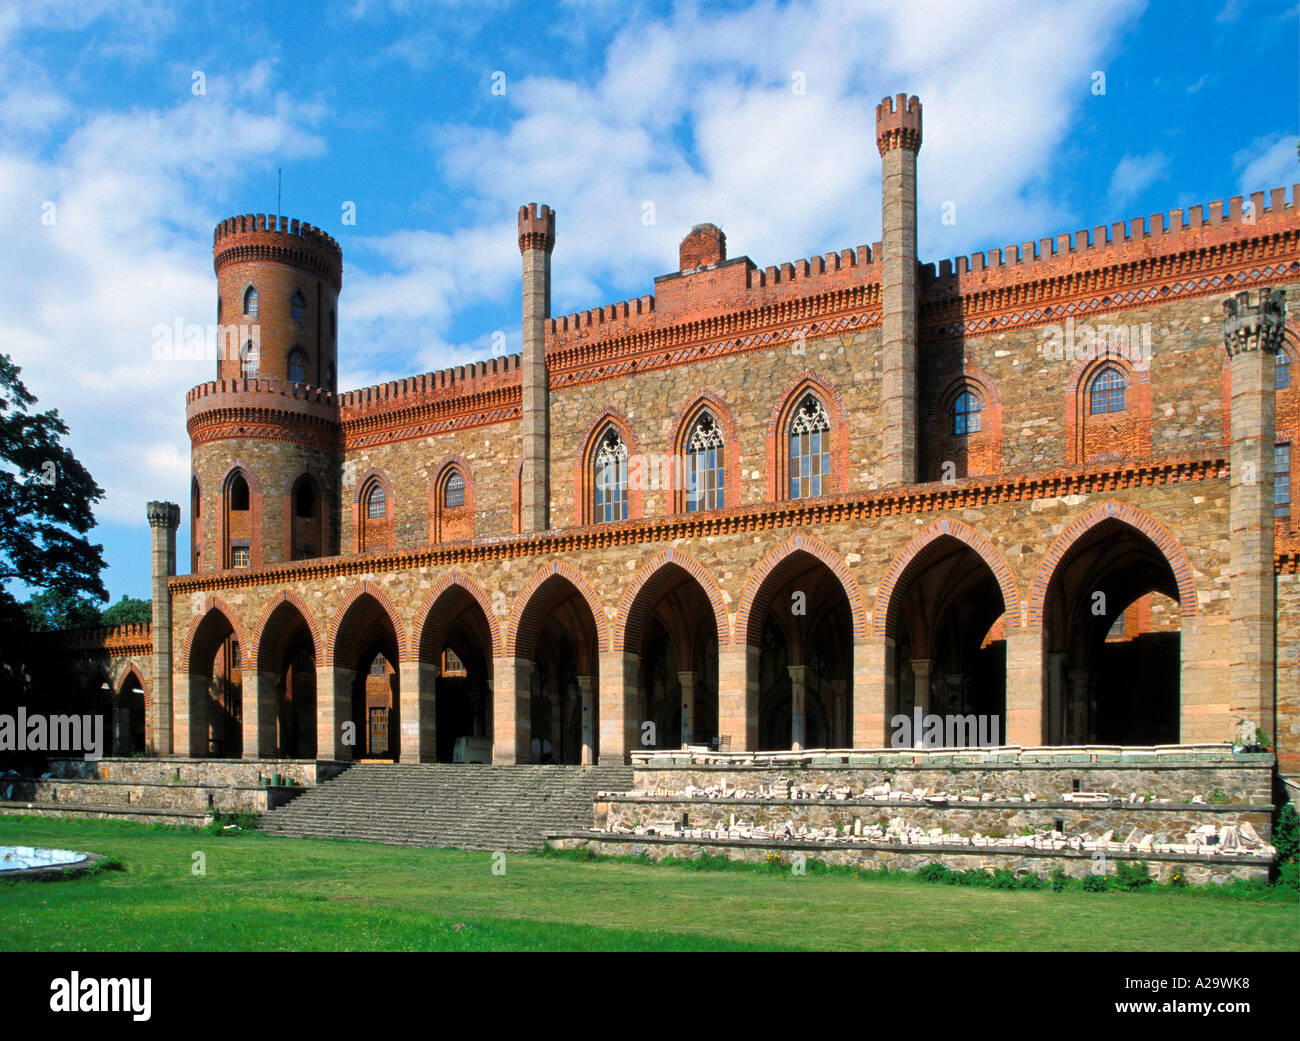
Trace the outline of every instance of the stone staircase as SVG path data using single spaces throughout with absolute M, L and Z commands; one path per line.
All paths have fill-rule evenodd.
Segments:
M 267 814 L 262 819 L 263 830 L 288 836 L 354 839 L 410 846 L 447 846 L 465 849 L 515 852 L 542 848 L 548 834 L 591 827 L 593 804 L 598 791 L 619 792 L 630 789 L 634 775 L 631 766 L 519 766 L 360 763 Z

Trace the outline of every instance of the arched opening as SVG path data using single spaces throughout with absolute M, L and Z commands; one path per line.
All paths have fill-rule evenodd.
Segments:
M 302 474 L 295 482 L 291 490 L 290 499 L 291 518 L 290 529 L 291 547 L 290 560 L 312 559 L 324 555 L 324 534 L 323 501 L 318 483 L 311 474 Z
M 300 291 L 295 290 L 290 299 L 290 315 L 292 322 L 301 323 L 304 319 L 305 299 Z
M 117 691 L 115 700 L 116 718 L 106 719 L 106 727 L 111 724 L 115 740 L 114 749 L 117 755 L 127 755 L 144 752 L 146 748 L 146 718 L 144 685 L 137 671 L 133 667 L 123 679 Z
M 364 553 L 388 550 L 391 543 L 390 498 L 386 483 L 376 475 L 363 484 L 360 492 L 358 506 L 358 551 Z
M 791 415 L 788 428 L 788 496 L 790 500 L 818 497 L 831 491 L 831 422 L 823 403 L 815 394 L 807 392 Z
M 317 752 L 317 649 L 311 628 L 299 608 L 289 601 L 281 601 L 272 612 L 263 629 L 258 651 L 258 670 L 274 677 L 274 730 L 267 726 L 268 748 L 262 747 L 263 754 L 284 758 L 315 759 Z
M 242 648 L 233 626 L 223 611 L 214 606 L 205 614 L 195 631 L 189 655 L 189 755 L 237 758 L 242 754 L 242 697 L 243 677 Z
M 812 554 L 800 549 L 781 560 L 764 579 L 755 597 L 744 636 L 750 647 L 757 650 L 758 750 L 776 750 L 850 746 L 852 742 L 852 662 L 853 640 L 852 612 L 844 587 L 829 566 Z
M 434 756 L 438 762 L 453 762 L 457 742 L 466 739 L 466 745 L 491 742 L 493 733 L 492 690 L 492 638 L 488 619 L 477 599 L 461 585 L 450 585 L 438 598 L 430 609 L 420 636 L 418 654 L 422 675 L 430 667 L 435 691 L 433 702 L 434 720 Z
M 355 730 L 354 758 L 397 760 L 400 754 L 399 641 L 392 619 L 379 601 L 368 593 L 363 593 L 350 605 L 339 626 L 334 665 L 349 673 L 350 714 Z
M 899 575 L 887 607 L 886 631 L 893 637 L 893 666 L 887 673 L 887 717 L 903 716 L 910 720 L 906 731 L 891 731 L 891 739 L 909 744 L 968 746 L 1003 744 L 1006 731 L 1006 640 L 1004 617 L 1007 608 L 1001 587 L 992 568 L 974 548 L 952 535 L 942 534 L 922 547 Z M 942 718 L 941 732 L 916 731 L 915 711 Z
M 596 623 L 588 602 L 572 581 L 560 574 L 552 574 L 534 591 L 520 617 L 517 657 L 528 663 L 529 705 L 528 748 L 518 750 L 519 758 L 537 763 L 596 763 L 598 756 L 598 640 Z
M 680 748 L 689 745 L 715 745 L 718 734 L 718 634 L 713 605 L 698 580 L 679 564 L 669 563 L 659 568 L 639 591 L 628 613 L 624 649 L 637 658 L 636 716 L 639 748 Z M 653 730 L 645 731 L 644 723 L 653 723 Z
M 288 382 L 295 384 L 305 384 L 307 380 L 307 359 L 305 353 L 299 348 L 295 346 L 289 353 L 287 361 L 287 374 Z
M 472 538 L 474 533 L 472 510 L 466 476 L 459 465 L 451 464 L 444 468 L 435 482 L 434 503 L 435 528 L 434 541 L 441 542 Z
M 251 566 L 251 555 L 253 527 L 250 486 L 247 478 L 242 471 L 236 470 L 227 478 L 224 497 L 225 559 L 222 565 L 227 568 L 246 568 Z
M 191 523 L 190 527 L 191 549 L 191 573 L 196 574 L 201 570 L 202 523 L 200 486 L 196 475 L 191 481 Z
M 592 459 L 592 517 L 594 523 L 616 522 L 628 519 L 629 494 L 628 475 L 629 449 L 621 433 L 615 425 L 611 424 L 604 429 L 597 442 Z
M 683 502 L 687 512 L 718 509 L 726 505 L 725 455 L 726 447 L 722 427 L 711 411 L 705 408 L 693 422 L 686 435 L 682 448 L 685 467 Z
M 1179 585 L 1168 559 L 1146 533 L 1111 516 L 1091 527 L 1071 545 L 1054 568 L 1043 603 L 1043 624 L 1047 670 L 1046 723 L 1050 744 L 1100 743 L 1142 745 L 1179 742 L 1180 725 L 1180 632 Z

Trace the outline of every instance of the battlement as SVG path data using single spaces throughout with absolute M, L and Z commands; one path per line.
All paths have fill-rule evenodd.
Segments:
M 1287 202 L 1284 187 L 1251 194 L 1249 209 L 1241 196 L 1190 207 L 1185 216 L 1182 209 L 1096 227 L 1091 234 L 1085 229 L 1039 240 L 959 257 L 921 266 L 921 287 L 928 297 L 940 297 L 1046 278 L 1189 250 L 1209 247 L 1251 236 L 1252 228 L 1264 231 L 1285 224 L 1300 226 L 1300 184 L 1292 188 L 1291 202 Z
M 516 353 L 345 392 L 338 396 L 338 405 L 345 420 L 427 404 L 433 401 L 455 399 L 519 384 L 520 358 Z
M 342 254 L 340 246 L 332 236 L 313 225 L 283 216 L 263 214 L 246 214 L 225 219 L 215 226 L 213 240 L 214 270 L 218 272 L 227 264 L 251 260 L 268 260 L 286 263 L 316 271 L 328 278 L 337 289 L 341 286 Z
M 40 634 L 38 638 L 49 639 L 68 651 L 78 651 L 117 648 L 151 643 L 151 623 L 136 623 L 113 626 L 104 626 L 73 630 L 61 630 Z
M 518 215 L 518 239 L 521 252 L 532 249 L 542 249 L 549 253 L 553 249 L 555 240 L 555 214 L 548 205 L 531 203 L 520 207 Z
M 907 148 L 914 152 L 920 150 L 922 139 L 922 106 L 918 97 L 900 93 L 894 98 L 886 96 L 876 108 L 876 132 L 878 148 L 882 156 L 888 151 L 898 148 Z

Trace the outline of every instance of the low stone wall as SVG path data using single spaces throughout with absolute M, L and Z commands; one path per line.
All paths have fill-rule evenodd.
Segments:
M 951 848 L 839 842 L 761 841 L 738 839 L 707 841 L 660 836 L 614 836 L 589 832 L 570 832 L 548 837 L 547 846 L 556 849 L 588 849 L 600 855 L 647 857 L 655 861 L 666 857 L 693 858 L 705 853 L 761 864 L 775 851 L 788 864 L 793 852 L 834 865 L 847 865 L 867 869 L 916 870 L 931 862 L 940 862 L 952 870 L 1007 868 L 1017 873 L 1032 872 L 1046 878 L 1058 868 L 1076 879 L 1096 872 L 1098 863 L 1107 874 L 1115 874 L 1118 863 L 1144 861 L 1155 879 L 1166 883 L 1179 867 L 1189 883 L 1223 882 L 1234 878 L 1267 881 L 1270 861 L 1266 858 L 1245 856 L 1183 856 L 1150 852 L 1108 855 L 1100 863 L 1089 854 L 1070 850 L 1056 851 L 985 847 L 976 852 L 954 852 Z
M 287 802 L 302 791 L 301 787 L 271 788 L 250 786 L 162 783 L 60 778 L 8 780 L 0 777 L 0 795 L 4 800 L 38 803 L 45 807 L 67 804 L 89 807 L 126 807 L 193 810 L 228 813 L 243 812 L 260 814 Z
M 1004 837 L 1019 835 L 1024 828 L 1043 833 L 1058 830 L 1067 837 L 1110 830 L 1122 836 L 1135 829 L 1155 834 L 1157 842 L 1178 841 L 1198 826 L 1249 823 L 1266 843 L 1271 837 L 1271 805 L 1146 804 L 1110 806 L 1061 802 L 951 804 L 941 807 L 921 801 L 886 801 L 863 799 L 812 802 L 788 800 L 613 797 L 593 804 L 594 825 L 597 830 L 633 829 L 671 820 L 685 827 L 719 831 L 739 819 L 758 827 L 770 827 L 790 821 L 815 829 L 853 827 L 855 821 L 886 827 L 890 820 L 901 817 L 907 825 L 927 831 L 936 827 L 959 834 Z
M 277 773 L 289 784 L 301 787 L 312 787 L 338 774 L 347 764 L 310 760 L 286 759 L 266 759 L 254 760 L 169 757 L 165 758 L 107 757 L 96 761 L 87 761 L 77 758 L 50 759 L 50 770 L 56 777 L 94 779 L 157 784 L 226 785 L 258 787 Z

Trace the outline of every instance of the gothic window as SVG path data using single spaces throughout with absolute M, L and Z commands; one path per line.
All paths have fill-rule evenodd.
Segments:
M 1290 519 L 1290 443 L 1280 443 L 1275 446 L 1274 475 L 1275 512 L 1279 518 Z
M 258 295 L 257 291 L 253 286 L 249 286 L 244 295 L 244 315 L 254 317 L 258 316 Z
M 955 399 L 950 409 L 950 431 L 953 436 L 963 436 L 980 431 L 982 404 L 978 396 L 970 390 L 963 390 Z
M 383 485 L 376 481 L 371 486 L 365 495 L 366 515 L 368 519 L 382 519 L 386 517 L 386 493 Z
M 830 471 L 830 420 L 821 401 L 814 394 L 807 394 L 795 412 L 789 426 L 789 499 L 799 499 L 820 496 L 826 492 Z
M 303 352 L 295 347 L 290 353 L 288 360 L 288 381 L 295 384 L 306 384 L 306 358 Z
M 465 481 L 459 470 L 453 469 L 446 479 L 443 491 L 443 507 L 448 509 L 462 507 L 465 502 Z
M 724 443 L 721 430 L 712 413 L 706 411 L 696 421 L 687 437 L 685 446 L 686 466 L 686 486 L 685 505 L 688 512 L 721 508 L 725 503 L 724 460 Z
M 599 523 L 626 520 L 628 515 L 628 448 L 616 428 L 611 427 L 602 435 L 593 461 L 594 473 L 594 522 Z
M 290 301 L 291 320 L 295 322 L 303 322 L 305 300 L 301 293 L 295 290 Z
M 1116 413 L 1124 411 L 1126 407 L 1125 398 L 1126 382 L 1123 373 L 1115 366 L 1106 366 L 1095 376 L 1090 389 L 1090 414 Z
M 1289 387 L 1291 383 L 1290 371 L 1291 367 L 1290 358 L 1285 350 L 1279 350 L 1275 359 L 1275 388 L 1279 390 Z
M 241 376 L 245 379 L 257 379 L 259 372 L 259 350 L 250 339 L 245 344 L 241 354 Z

